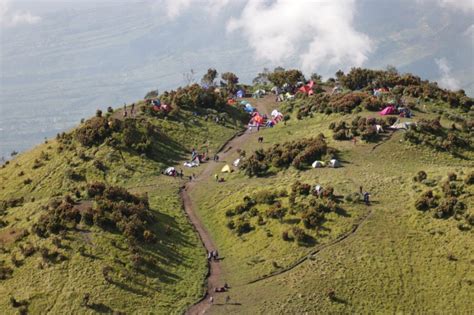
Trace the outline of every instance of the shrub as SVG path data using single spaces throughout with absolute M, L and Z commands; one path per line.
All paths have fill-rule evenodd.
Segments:
M 424 171 L 419 171 L 416 176 L 415 176 L 413 180 L 416 182 L 421 182 L 427 179 L 427 173 Z
M 425 192 L 415 201 L 415 206 L 417 210 L 424 211 L 428 210 L 437 206 L 436 198 L 434 196 L 432 191 L 430 190 L 429 190 Z
M 235 229 L 237 233 L 239 236 L 246 233 L 250 232 L 252 229 L 252 227 L 249 221 L 242 218 L 241 219 L 240 217 L 235 226 Z
M 285 216 L 287 212 L 287 210 L 286 208 L 278 207 L 272 207 L 268 209 L 267 208 L 266 214 L 268 218 L 277 219 L 281 221 Z
M 266 190 L 262 190 L 257 192 L 256 192 L 254 196 L 254 199 L 257 204 L 266 204 L 270 205 L 274 203 L 275 202 L 276 194 L 275 194 L 270 191 Z
M 32 183 L 32 180 L 29 178 L 28 178 L 24 180 L 23 183 L 24 185 L 28 185 Z
M 465 184 L 470 185 L 474 184 L 474 172 L 469 173 L 466 177 L 465 180 L 464 179 Z
M 437 218 L 446 218 L 452 216 L 454 213 L 454 208 L 456 205 L 458 201 L 455 197 L 451 197 L 442 201 L 438 207 L 437 206 L 436 211 L 433 215 Z
M 290 231 L 286 230 L 282 232 L 282 239 L 285 241 L 290 241 L 292 240 L 290 236 L 289 237 L 289 232 Z
M 295 238 L 298 243 L 306 243 L 311 239 L 309 235 L 305 233 L 306 232 L 302 229 L 298 227 L 293 227 L 292 230 L 292 232 Z
M 457 177 L 458 176 L 454 173 L 448 173 L 448 180 L 451 181 L 456 181 Z

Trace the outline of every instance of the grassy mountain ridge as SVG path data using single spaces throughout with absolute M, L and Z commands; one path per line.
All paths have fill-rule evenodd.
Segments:
M 185 159 L 193 147 L 202 152 L 215 152 L 219 146 L 241 128 L 239 120 L 231 119 L 224 123 L 217 123 L 207 117 L 219 113 L 202 108 L 182 108 L 173 117 L 157 118 L 143 111 L 144 102 L 138 102 L 136 106 L 137 118 L 123 118 L 123 110 L 112 112 L 106 118 L 96 117 L 81 124 L 78 128 L 52 139 L 17 157 L 0 169 L 2 183 L 0 198 L 3 202 L 1 238 L 3 267 L 7 274 L 1 285 L 2 309 L 15 313 L 9 298 L 28 301 L 28 310 L 33 313 L 48 311 L 54 313 L 67 312 L 102 311 L 143 312 L 152 309 L 161 313 L 178 313 L 199 298 L 205 271 L 204 256 L 198 239 L 184 215 L 177 193 L 182 180 L 161 176 L 161 171 Z M 89 225 L 84 222 L 87 208 L 99 209 L 98 199 L 89 196 L 87 186 L 96 182 L 103 183 L 108 187 L 124 187 L 132 193 L 148 200 L 150 212 L 154 219 L 149 228 L 157 238 L 156 242 L 146 243 L 129 239 L 116 228 L 105 229 L 95 224 Z M 62 206 L 68 198 L 82 216 L 77 224 L 66 220 L 65 228 L 42 237 L 35 234 L 31 228 L 48 212 L 47 205 L 56 199 Z M 119 130 L 103 133 L 107 135 L 93 143 L 79 142 L 83 134 L 79 130 L 91 127 L 104 128 L 93 124 L 101 119 L 123 125 Z M 129 133 L 133 143 L 141 143 L 140 136 L 148 130 L 156 135 L 150 139 L 146 152 L 139 147 L 128 146 L 123 137 Z M 87 293 L 91 296 L 88 309 L 81 305 Z M 184 170 L 185 179 L 192 171 Z
M 217 182 L 213 176 L 202 177 L 190 196 L 197 205 L 197 213 L 215 242 L 222 257 L 222 280 L 230 284 L 231 303 L 224 303 L 226 294 L 218 295 L 210 313 L 245 313 L 418 312 L 463 312 L 472 309 L 472 218 L 473 192 L 472 101 L 462 93 L 439 89 L 434 83 L 421 81 L 414 76 L 359 69 L 348 74 L 338 73 L 342 89 L 331 96 L 335 81 L 318 82 L 313 96 L 296 93 L 296 99 L 276 103 L 273 96 L 248 100 L 268 113 L 278 107 L 285 119 L 273 127 L 247 133 L 227 151 L 225 160 L 208 166 L 225 182 Z M 197 236 L 183 213 L 178 191 L 184 180 L 160 175 L 163 168 L 181 163 L 193 148 L 211 155 L 243 127 L 242 122 L 248 119 L 239 109 L 226 104 L 225 87 L 218 93 L 192 85 L 160 95 L 162 102 L 171 105 L 171 111 L 156 111 L 144 101 L 136 102 L 137 117 L 123 117 L 123 110 L 99 113 L 73 130 L 18 156 L 0 169 L 2 206 L 0 220 L 0 307 L 11 313 L 26 309 L 32 313 L 49 312 L 53 313 L 70 312 L 181 313 L 201 297 L 206 270 L 203 250 Z M 271 89 L 272 81 L 293 86 L 303 77 L 296 71 L 278 70 L 268 77 L 263 86 Z M 379 118 L 377 112 L 390 102 L 410 109 L 413 118 Z M 342 162 L 341 168 L 311 168 L 314 158 L 326 162 L 335 157 Z M 397 119 L 418 124 L 408 130 L 392 131 L 388 127 Z M 242 165 L 227 175 L 220 172 L 223 165 L 232 164 L 239 157 Z M 33 228 L 46 214 L 45 235 L 39 235 Z M 371 206 L 362 203 L 359 187 L 371 193 Z M 373 97 L 372 88 L 388 87 L 381 96 Z M 202 169 L 185 169 L 185 177 Z M 318 183 L 323 189 L 320 196 L 313 191 Z M 378 123 L 385 129 L 380 133 L 375 129 Z M 247 172 L 250 163 L 257 171 Z M 90 191 L 101 186 L 99 194 Z

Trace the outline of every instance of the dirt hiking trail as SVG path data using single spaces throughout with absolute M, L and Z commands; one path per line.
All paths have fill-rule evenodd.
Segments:
M 180 195 L 186 213 L 197 232 L 207 252 L 215 250 L 220 251 L 216 247 L 209 233 L 197 215 L 196 206 L 190 197 L 190 193 L 196 186 L 209 178 L 222 163 L 210 161 L 205 163 L 203 171 L 197 176 L 195 180 L 188 182 L 180 191 Z M 221 277 L 222 271 L 219 261 L 210 260 L 208 264 L 207 291 L 201 300 L 187 310 L 185 314 L 193 315 L 206 313 L 212 305 L 210 298 L 215 296 L 215 288 L 224 286 Z M 246 142 L 252 136 L 256 136 L 257 132 L 246 129 L 243 133 L 239 133 L 228 141 L 219 151 L 219 161 L 224 161 Z M 271 109 L 277 105 L 274 100 L 274 96 L 270 95 L 259 99 L 247 99 L 260 113 L 269 115 Z

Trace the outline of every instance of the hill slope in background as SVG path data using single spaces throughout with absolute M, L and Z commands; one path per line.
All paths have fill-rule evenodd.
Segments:
M 224 146 L 250 118 L 239 102 L 228 106 L 227 97 L 238 88 L 229 83 L 217 91 L 193 85 L 158 95 L 162 103 L 171 107 L 154 108 L 146 99 L 135 104 L 136 114 L 111 109 L 81 123 L 78 127 L 14 158 L 0 169 L 0 307 L 9 313 L 68 312 L 182 313 L 202 297 L 206 272 L 205 251 L 183 210 L 178 189 L 191 177 L 197 176 L 189 193 L 195 213 L 221 255 L 220 273 L 209 288 L 215 305 L 204 302 L 210 313 L 226 313 L 365 312 L 467 312 L 473 308 L 473 190 L 473 100 L 460 91 L 452 92 L 410 74 L 354 68 L 346 74 L 338 73 L 341 88 L 335 89 L 335 81 L 317 82 L 312 96 L 299 92 L 296 98 L 277 103 L 272 95 L 246 100 L 267 116 L 276 108 L 282 113 L 282 120 L 272 127 L 245 132 Z M 192 148 L 209 157 L 223 148 L 222 160 L 186 170 L 183 178 L 162 175 L 163 170 L 187 160 Z M 287 83 L 291 88 L 304 78 L 299 70 L 278 70 L 260 75 L 261 83 L 245 87 L 248 92 Z M 393 104 L 404 115 L 379 116 L 378 112 L 388 104 Z M 341 162 L 341 167 L 312 168 L 315 159 L 326 165 L 334 158 Z M 226 293 L 215 293 L 213 289 L 226 283 L 231 287 Z M 389 128 L 398 123 L 413 124 L 407 130 Z M 370 192 L 370 205 L 363 203 L 362 192 Z M 227 174 L 220 171 L 227 163 L 233 171 Z M 372 88 L 387 87 L 374 96 Z M 321 186 L 320 194 L 315 192 L 315 185 Z

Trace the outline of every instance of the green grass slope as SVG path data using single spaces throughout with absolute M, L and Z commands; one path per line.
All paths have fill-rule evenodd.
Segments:
M 357 142 L 333 140 L 332 123 L 336 124 L 343 120 L 349 124 L 358 116 L 380 118 L 379 113 L 366 110 L 365 103 L 346 102 L 353 108 L 339 113 L 336 103 L 317 102 L 307 105 L 313 98 L 303 98 L 293 102 L 271 105 L 280 108 L 289 116 L 287 122 L 254 133 L 215 168 L 215 173 L 225 178 L 225 182 L 216 182 L 212 177 L 194 191 L 192 197 L 197 201 L 200 216 L 213 237 L 222 257 L 223 281 L 232 286 L 228 293 L 217 294 L 211 313 L 253 314 L 380 313 L 468 313 L 473 309 L 474 257 L 473 219 L 474 189 L 472 182 L 473 171 L 472 127 L 461 128 L 461 124 L 472 124 L 472 112 L 464 112 L 435 97 L 423 97 L 413 108 L 414 118 L 401 120 L 419 122 L 436 120 L 439 115 L 442 129 L 434 132 L 436 136 L 416 130 L 410 131 L 410 135 L 415 134 L 416 141 L 410 141 L 406 131 L 387 132 L 364 142 L 357 136 Z M 329 145 L 337 149 L 343 168 L 271 169 L 267 176 L 249 177 L 237 169 L 232 174 L 221 174 L 220 169 L 225 163 L 229 164 L 239 157 L 245 160 L 256 150 L 270 148 L 275 144 L 317 136 L 320 132 L 325 134 Z M 238 215 L 230 213 L 248 197 L 253 198 L 261 191 L 279 193 L 283 190 L 290 194 L 291 186 L 297 181 L 313 185 L 332 186 L 343 210 L 328 213 L 317 229 L 306 229 L 298 212 L 292 213 L 287 197 L 277 197 L 276 201 L 289 210 L 282 220 L 274 219 L 266 215 L 270 206 L 259 203 L 249 210 Z M 437 206 L 421 212 L 415 208 L 415 203 L 426 190 L 433 190 Z M 302 228 L 313 240 L 305 244 L 297 243 L 292 231 L 294 227 Z M 371 206 L 352 200 L 357 198 L 360 185 L 371 194 Z M 453 145 L 444 143 L 451 132 L 457 137 L 469 141 L 455 149 Z M 428 179 L 422 182 L 412 180 L 421 169 L 428 174 Z M 246 221 L 251 227 L 238 234 L 230 220 L 238 227 Z M 458 208 L 447 208 L 449 198 L 457 198 Z M 406 102 L 417 102 L 417 97 L 403 96 Z M 447 182 L 454 191 L 451 196 L 444 190 Z M 449 173 L 457 174 L 457 179 L 448 180 Z M 332 106 L 330 112 L 317 106 Z M 294 268 L 295 263 L 306 257 L 305 261 Z M 285 240 L 283 235 L 288 232 L 291 240 Z M 358 93 L 344 92 L 351 98 Z M 263 144 L 257 141 L 258 136 L 264 138 Z M 246 153 L 243 158 L 240 149 Z
M 81 145 L 75 137 L 76 129 L 20 155 L 0 169 L 2 206 L 0 232 L 0 256 L 2 276 L 0 283 L 0 308 L 3 314 L 13 314 L 25 309 L 32 313 L 83 313 L 106 312 L 178 314 L 201 297 L 206 270 L 204 251 L 196 234 L 185 216 L 178 194 L 179 188 L 192 172 L 198 173 L 199 169 L 184 169 L 184 180 L 160 175 L 165 167 L 176 165 L 189 157 L 191 148 L 212 154 L 224 142 L 242 128 L 239 120 L 229 119 L 224 125 L 206 117 L 220 112 L 213 110 L 182 107 L 173 117 L 159 118 L 141 112 L 133 120 L 137 121 L 139 127 L 156 128 L 160 136 L 154 138 L 149 151 L 143 154 L 106 142 L 89 146 Z M 69 194 L 78 205 L 87 204 L 86 185 L 93 182 L 103 182 L 108 185 L 124 187 L 133 194 L 147 197 L 155 222 L 150 227 L 157 239 L 155 243 L 132 242 L 120 232 L 86 224 L 84 220 L 60 233 L 41 238 L 32 231 L 32 227 L 46 211 L 43 207 L 54 199 Z M 122 122 L 122 110 L 106 115 Z M 109 137 L 119 139 L 125 135 L 124 130 Z M 88 294 L 89 300 L 86 307 L 83 300 Z M 144 102 L 137 103 L 138 110 Z

